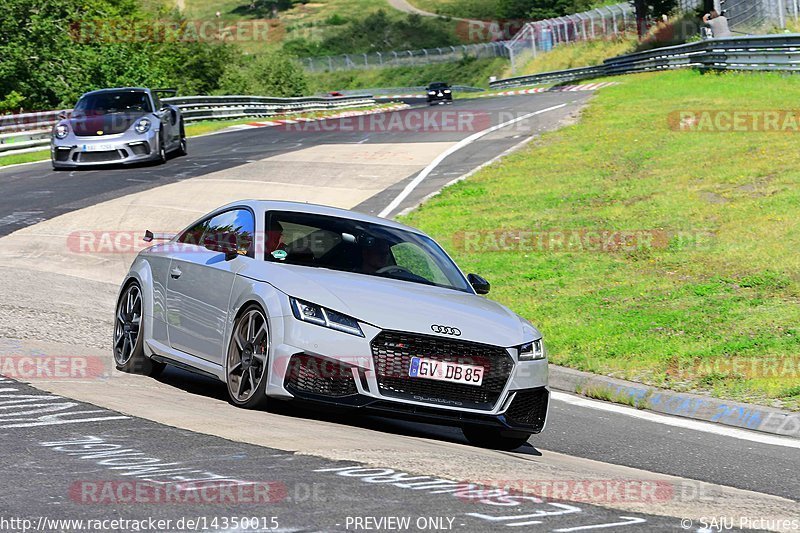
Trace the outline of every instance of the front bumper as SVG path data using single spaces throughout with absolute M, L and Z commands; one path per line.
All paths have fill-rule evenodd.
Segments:
M 427 102 L 429 103 L 448 102 L 452 102 L 453 98 L 452 99 L 452 94 L 444 94 L 442 95 L 427 95 Z
M 151 161 L 158 158 L 158 141 L 157 132 L 151 130 L 143 135 L 132 135 L 129 131 L 121 134 L 92 137 L 76 137 L 72 132 L 63 139 L 52 138 L 51 146 L 51 158 L 54 168 L 71 168 L 115 164 L 130 164 Z
M 365 338 L 344 334 L 288 318 L 283 324 L 284 342 L 273 346 L 270 380 L 267 392 L 270 396 L 359 411 L 369 414 L 424 421 L 456 426 L 483 425 L 511 431 L 538 433 L 545 428 L 549 401 L 547 360 L 517 362 L 515 351 L 457 340 L 443 336 L 385 331 L 369 326 L 364 327 Z M 483 365 L 486 370 L 483 384 L 479 387 L 409 377 L 407 365 L 410 354 L 450 361 Z

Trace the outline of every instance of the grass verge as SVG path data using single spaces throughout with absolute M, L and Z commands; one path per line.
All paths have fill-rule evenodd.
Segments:
M 260 120 L 269 120 L 268 117 L 257 118 L 251 117 L 242 119 L 215 121 L 202 121 L 190 124 L 186 126 L 187 137 L 193 137 L 218 131 L 232 126 L 250 123 Z M 30 162 L 44 161 L 50 158 L 48 148 L 44 150 L 19 154 L 11 154 L 4 156 L 0 156 L 0 167 Z M 392 106 L 387 103 L 368 107 L 350 108 L 286 115 L 272 118 L 288 119 L 299 118 L 322 118 L 346 111 L 367 110 L 377 110 Z
M 409 0 L 409 3 L 422 10 L 444 16 L 478 19 L 493 20 L 497 20 L 500 4 L 500 0 Z
M 782 132 L 676 132 L 667 124 L 670 113 L 682 110 L 791 110 L 800 96 L 797 78 L 778 74 L 732 73 L 704 75 L 691 71 L 616 77 L 621 84 L 600 90 L 579 123 L 546 135 L 529 147 L 447 189 L 403 220 L 430 233 L 452 252 L 465 271 L 482 273 L 493 282 L 493 296 L 542 328 L 554 363 L 677 390 L 708 392 L 716 396 L 800 409 L 800 210 L 800 156 L 796 150 L 797 134 Z M 628 246 L 612 240 L 619 232 L 636 239 Z
M 436 63 L 411 67 L 403 67 L 327 72 L 323 73 L 308 73 L 313 92 L 368 88 L 422 86 L 434 81 L 444 81 L 455 84 L 479 87 L 488 87 L 489 76 L 502 77 L 507 71 L 509 63 L 505 58 L 483 59 L 466 58 L 456 62 Z
M 599 65 L 606 59 L 634 51 L 638 42 L 635 38 L 631 39 L 617 38 L 619 39 L 600 39 L 592 41 L 584 41 L 556 46 L 550 52 L 540 53 L 534 58 L 529 59 L 527 63 L 518 71 L 517 75 L 527 75 L 544 72 Z

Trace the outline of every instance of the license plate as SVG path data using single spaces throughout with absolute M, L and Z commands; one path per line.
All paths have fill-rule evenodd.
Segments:
M 115 144 L 85 144 L 81 146 L 81 152 L 104 151 L 112 151 L 116 149 Z
M 427 379 L 457 383 L 476 386 L 481 386 L 484 373 L 484 368 L 480 366 L 461 364 L 443 361 L 439 361 L 418 357 L 412 357 L 409 372 L 410 377 Z

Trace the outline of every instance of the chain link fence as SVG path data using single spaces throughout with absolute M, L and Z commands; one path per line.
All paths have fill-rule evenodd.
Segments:
M 440 62 L 457 61 L 465 57 L 480 58 L 508 57 L 508 51 L 503 41 L 495 42 L 443 47 L 428 49 L 379 52 L 303 58 L 299 60 L 305 69 L 312 72 L 332 71 L 389 67 L 422 65 L 433 62 Z
M 715 5 L 716 9 L 723 12 L 727 19 L 732 30 L 738 33 L 763 33 L 775 29 L 785 29 L 790 21 L 797 22 L 800 15 L 800 0 L 716 0 Z
M 549 51 L 558 45 L 604 38 L 633 36 L 637 35 L 637 23 L 634 8 L 628 3 L 621 3 L 576 14 L 527 23 L 506 45 L 512 65 L 512 72 L 516 71 L 517 66 L 539 53 Z

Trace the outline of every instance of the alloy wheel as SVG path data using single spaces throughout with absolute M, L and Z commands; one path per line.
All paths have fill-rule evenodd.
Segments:
M 142 301 L 140 287 L 135 283 L 131 283 L 119 300 L 116 313 L 114 337 L 114 356 L 117 364 L 121 366 L 126 364 L 134 353 L 140 332 L 142 313 Z
M 260 309 L 252 308 L 239 317 L 235 323 L 229 349 L 227 361 L 227 382 L 230 396 L 237 403 L 245 403 L 252 399 L 259 390 L 262 381 L 266 379 L 267 357 L 269 345 L 269 336 L 266 319 Z

